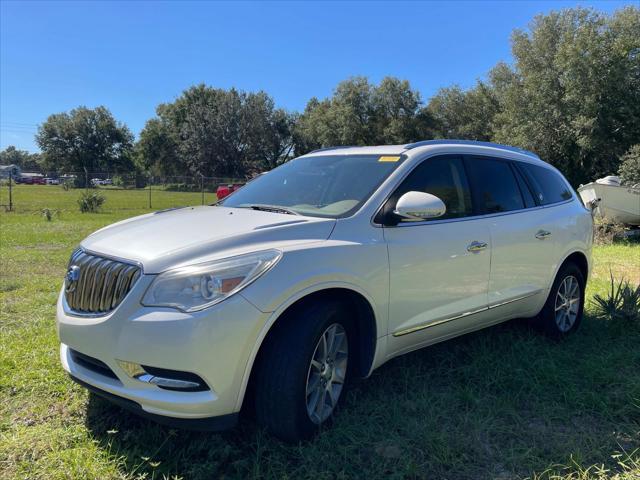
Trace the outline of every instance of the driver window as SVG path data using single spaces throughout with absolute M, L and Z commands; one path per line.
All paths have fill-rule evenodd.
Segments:
M 472 208 L 470 188 L 466 177 L 462 157 L 444 156 L 427 159 L 417 166 L 403 182 L 394 196 L 397 200 L 403 194 L 410 191 L 419 191 L 435 195 L 443 201 L 446 207 L 445 215 L 431 220 L 437 220 L 463 217 L 472 215 Z

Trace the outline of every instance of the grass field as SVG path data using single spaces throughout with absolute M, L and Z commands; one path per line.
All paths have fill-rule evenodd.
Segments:
M 640 478 L 640 328 L 625 329 L 594 318 L 591 303 L 580 331 L 565 341 L 555 343 L 539 335 L 523 321 L 515 321 L 456 339 L 393 360 L 350 390 L 332 427 L 307 444 L 292 446 L 279 443 L 245 419 L 236 430 L 217 435 L 167 429 L 132 415 L 92 396 L 69 380 L 59 365 L 54 321 L 55 303 L 71 250 L 84 236 L 104 225 L 147 210 L 136 209 L 138 192 L 112 192 L 101 214 L 78 214 L 74 196 L 54 187 L 24 186 L 18 191 L 26 208 L 0 215 L 0 478 L 58 479 L 175 478 L 287 478 L 291 479 L 376 478 L 474 479 L 553 478 L 573 479 L 614 478 L 629 480 Z M 621 244 L 595 248 L 595 268 L 588 289 L 588 297 L 607 291 L 610 270 L 640 284 L 640 245 Z M 177 202 L 200 204 L 199 194 L 181 194 L 156 208 L 170 207 Z M 38 212 L 45 207 L 61 210 L 49 223 Z
M 77 211 L 76 201 L 84 189 L 73 189 L 65 190 L 62 186 L 14 185 L 12 189 L 13 210 L 18 213 L 39 212 L 44 208 L 55 210 L 66 210 Z M 137 189 L 125 190 L 108 187 L 101 187 L 90 191 L 98 191 L 106 197 L 105 212 L 120 212 L 124 210 L 148 210 L 149 202 L 149 189 Z M 203 204 L 201 192 L 178 192 L 170 191 L 154 186 L 151 190 L 151 205 L 153 210 L 163 209 L 178 206 Z M 4 184 L 0 186 L 0 205 L 8 205 L 9 201 L 8 185 Z M 205 192 L 204 203 L 209 204 L 215 202 L 217 198 L 214 193 Z M 129 216 L 136 213 L 128 213 Z

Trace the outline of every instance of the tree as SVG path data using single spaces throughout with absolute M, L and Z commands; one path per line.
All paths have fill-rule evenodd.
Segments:
M 427 109 L 433 119 L 435 134 L 438 138 L 461 139 L 487 141 L 491 140 L 494 132 L 493 124 L 495 115 L 499 112 L 499 104 L 492 85 L 481 82 L 478 82 L 476 86 L 472 89 L 465 91 L 458 86 L 449 87 L 440 89 L 429 101 Z
M 516 30 L 512 37 L 513 66 L 500 62 L 489 72 L 487 80 L 478 82 L 474 88 L 465 91 L 456 86 L 442 89 L 430 100 L 427 108 L 434 121 L 435 134 L 439 137 L 491 140 L 532 150 L 564 172 L 572 183 L 576 185 L 616 171 L 622 154 L 640 139 L 640 9 L 628 6 L 610 17 L 584 8 L 569 9 L 535 17 L 528 31 Z
M 640 184 L 640 144 L 637 144 L 632 147 L 621 158 L 618 173 L 624 185 L 633 185 Z
M 392 77 L 385 77 L 381 82 L 378 87 L 374 87 L 372 94 L 372 100 L 374 112 L 375 125 L 374 129 L 376 133 L 375 143 L 382 144 L 398 144 L 422 140 L 433 136 L 432 128 L 433 122 L 430 112 L 421 109 L 422 101 L 419 92 L 412 89 L 409 82 Z
M 263 92 L 248 93 L 232 89 L 228 90 L 212 88 L 202 84 L 188 89 L 173 103 L 160 105 L 157 110 L 157 118 L 149 121 L 142 132 L 138 147 L 139 163 L 157 171 L 209 176 L 243 176 L 255 171 L 271 168 L 291 155 L 293 116 L 280 109 L 276 109 L 273 99 Z
M 177 139 L 171 130 L 170 125 L 161 118 L 154 118 L 147 121 L 144 128 L 140 133 L 140 137 L 135 147 L 135 161 L 136 165 L 140 170 L 148 172 L 154 175 L 164 175 L 171 176 L 184 175 L 186 167 L 181 160 L 178 154 L 177 147 Z
M 0 165 L 17 165 L 22 171 L 40 171 L 40 155 L 36 153 L 30 153 L 24 150 L 19 150 L 14 146 L 8 146 L 6 149 L 0 152 Z
M 562 170 L 574 185 L 617 170 L 620 156 L 640 139 L 640 9 L 628 7 L 618 11 L 611 17 L 582 8 L 570 9 L 539 16 L 534 19 L 529 31 L 516 31 L 512 38 L 512 50 L 515 61 L 507 82 L 502 84 L 502 90 L 496 93 L 501 110 L 495 117 L 495 140 L 531 149 Z
M 338 84 L 331 98 L 320 100 L 314 97 L 307 104 L 304 112 L 300 117 L 294 130 L 295 152 L 298 155 L 317 148 L 341 145 L 362 145 L 404 143 L 432 137 L 430 114 L 420 109 L 421 101 L 420 94 L 412 89 L 408 81 L 390 77 L 384 78 L 378 86 L 370 84 L 366 77 L 354 77 Z
M 40 126 L 36 135 L 36 141 L 42 151 L 43 163 L 47 169 L 58 171 L 93 172 L 124 172 L 131 171 L 133 167 L 131 156 L 134 137 L 125 125 L 116 121 L 110 112 L 103 106 L 91 109 L 82 106 L 68 112 L 53 114 Z

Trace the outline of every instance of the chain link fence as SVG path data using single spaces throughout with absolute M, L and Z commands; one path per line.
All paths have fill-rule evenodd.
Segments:
M 246 183 L 247 179 L 220 177 L 188 176 L 161 176 L 145 175 L 72 172 L 61 175 L 49 176 L 36 173 L 23 172 L 18 176 L 11 175 L 0 179 L 0 207 L 6 211 L 27 212 L 45 209 L 68 210 L 77 210 L 78 200 L 85 191 L 98 192 L 105 197 L 103 211 L 134 210 L 157 210 L 182 206 L 211 204 L 239 188 Z

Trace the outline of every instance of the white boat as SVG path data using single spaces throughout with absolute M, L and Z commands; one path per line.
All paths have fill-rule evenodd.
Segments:
M 597 205 L 594 211 L 596 215 L 614 222 L 619 223 L 636 226 L 640 226 L 640 185 L 627 186 L 621 185 L 619 176 L 608 176 L 585 185 L 581 185 L 577 190 L 586 206 L 595 200 Z

